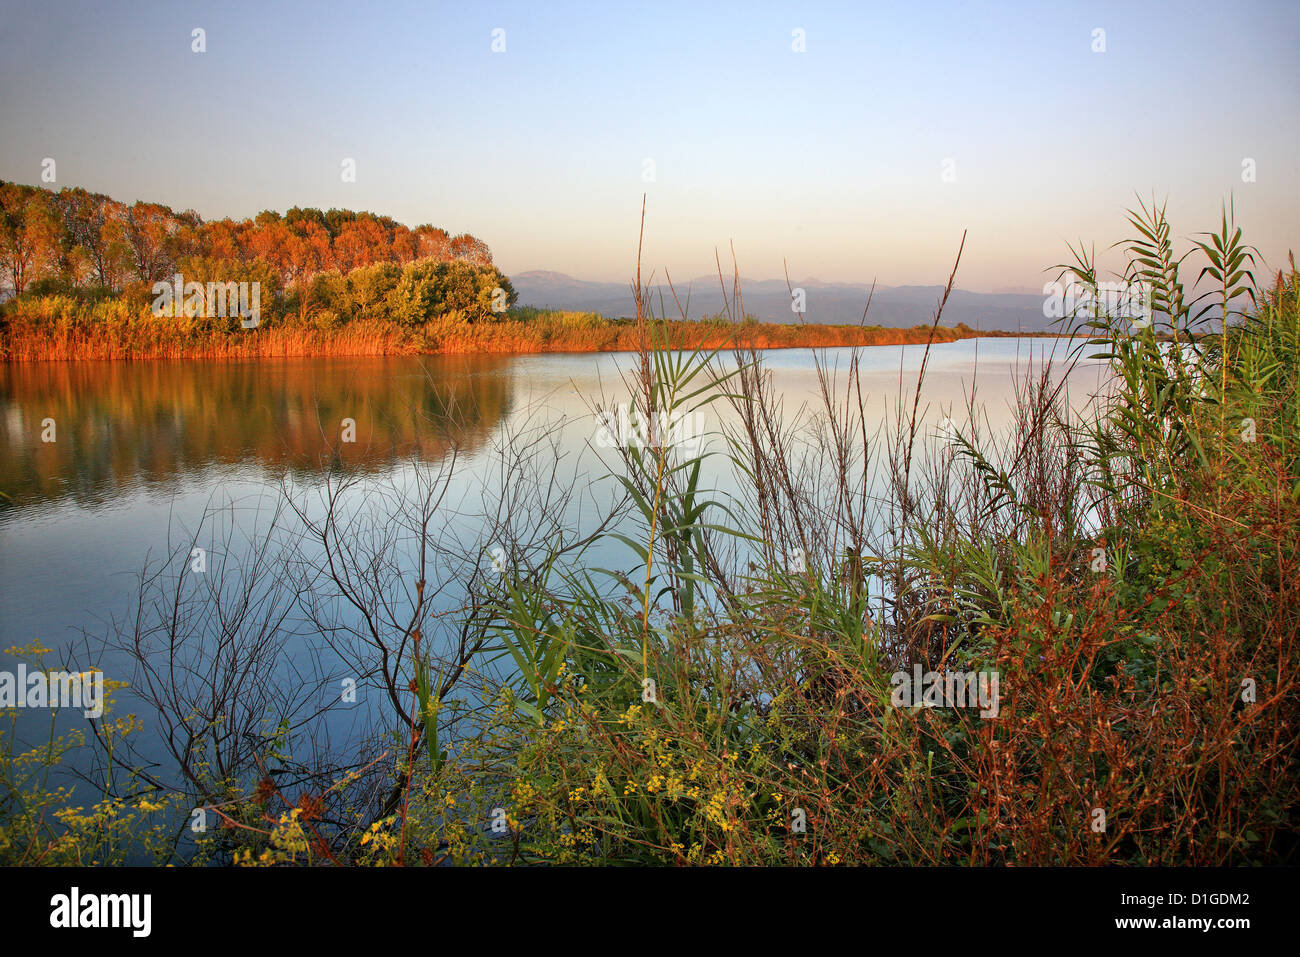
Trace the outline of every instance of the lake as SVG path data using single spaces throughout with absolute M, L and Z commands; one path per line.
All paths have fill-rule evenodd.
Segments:
M 408 530 L 397 518 L 435 484 L 440 492 L 430 581 L 446 583 L 429 598 L 435 609 L 455 609 L 454 583 L 477 557 L 491 563 L 497 534 L 508 523 L 529 527 L 539 548 L 561 526 L 592 531 L 616 494 L 608 473 L 615 465 L 592 409 L 602 396 L 625 397 L 620 377 L 636 357 L 624 354 L 105 363 L 40 363 L 0 366 L 0 548 L 0 649 L 37 640 L 77 668 L 98 663 L 109 678 L 132 681 L 117 711 L 137 711 L 152 735 L 151 708 L 119 636 L 139 627 L 140 574 L 149 563 L 180 581 L 201 547 L 206 587 L 220 589 L 244 578 L 264 581 L 290 567 L 299 594 L 311 584 L 321 552 L 302 547 L 306 525 L 324 514 L 323 501 L 348 477 L 341 508 L 355 523 L 348 534 L 389 558 L 375 562 L 374 588 L 408 589 L 412 571 Z M 323 634 L 319 616 L 286 615 L 272 601 L 241 618 L 187 619 L 192 683 L 204 683 L 209 642 L 232 641 L 226 652 L 237 657 L 244 646 L 232 632 L 257 625 L 269 643 L 257 646 L 281 686 L 310 686 L 333 738 L 354 734 L 365 722 L 332 708 L 339 682 L 358 675 L 372 694 L 380 681 L 358 634 Z M 993 338 L 938 345 L 932 349 L 921 406 L 927 426 L 963 406 L 972 389 L 990 429 L 1009 425 L 1016 383 L 1049 356 L 1062 364 L 1070 345 L 1065 340 Z M 916 379 L 924 347 L 889 346 L 861 349 L 862 382 L 885 422 Z M 773 350 L 762 355 L 788 415 L 806 414 L 818 404 L 818 383 L 811 350 Z M 1083 359 L 1069 375 L 1069 404 L 1081 408 L 1103 383 L 1104 364 Z M 728 493 L 736 480 L 720 455 L 705 476 L 706 484 Z M 830 349 L 822 360 L 843 375 L 851 349 Z M 166 587 L 143 600 L 153 617 L 165 617 Z M 719 404 L 694 424 L 708 430 L 731 414 Z M 20 714 L 19 728 L 42 734 L 37 714 Z M 257 550 L 268 536 L 293 552 Z M 304 727 L 317 715 L 310 704 L 295 712 Z M 439 623 L 438 641 L 456 633 L 451 618 Z M 158 636 L 156 630 L 137 646 L 152 655 Z M 145 746 L 148 756 L 165 763 L 165 752 Z M 616 566 L 621 559 L 608 551 L 597 555 Z M 287 495 L 300 510 L 282 508 Z

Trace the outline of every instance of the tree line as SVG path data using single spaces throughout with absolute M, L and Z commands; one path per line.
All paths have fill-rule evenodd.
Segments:
M 193 209 L 178 212 L 163 204 L 143 201 L 129 204 L 74 186 L 57 191 L 0 180 L 0 288 L 21 296 L 24 292 L 120 293 L 132 286 L 168 279 L 188 262 L 201 261 L 209 271 L 216 263 L 271 275 L 281 290 L 307 282 L 324 273 L 347 274 L 361 267 L 384 263 L 404 264 L 422 260 L 490 267 L 493 259 L 487 244 L 470 234 L 451 235 L 445 230 L 425 223 L 412 229 L 386 216 L 348 210 L 293 207 L 283 214 L 267 210 L 250 219 L 205 221 Z

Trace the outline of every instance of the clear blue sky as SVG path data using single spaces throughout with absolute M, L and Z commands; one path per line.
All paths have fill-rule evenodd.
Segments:
M 627 280 L 633 266 L 641 193 L 648 193 L 646 264 L 682 279 L 712 272 L 714 250 L 734 241 L 744 276 L 778 278 L 786 259 L 793 279 L 933 283 L 945 280 L 963 227 L 971 230 L 958 284 L 972 290 L 1041 286 L 1044 268 L 1065 258 L 1065 241 L 1124 239 L 1123 210 L 1138 194 L 1164 196 L 1183 236 L 1215 225 L 1221 201 L 1233 193 L 1246 234 L 1274 262 L 1300 241 L 1300 2 L 1062 3 L 621 3 L 594 3 L 5 3 L 0 19 L 0 178 L 38 183 L 43 157 L 57 160 L 57 186 L 80 185 L 127 200 L 153 199 L 215 219 L 298 205 L 364 209 L 483 237 L 506 272 L 548 268 L 590 279 Z M 191 52 L 191 30 L 205 29 L 207 53 Z M 340 181 L 343 158 L 356 159 L 356 183 Z M 505 29 L 505 53 L 491 52 L 493 28 Z M 1093 29 L 1105 29 L 1106 53 L 1092 53 Z M 1241 182 L 1244 158 L 1256 161 L 1256 182 Z M 806 31 L 806 53 L 791 50 L 794 29 Z M 655 182 L 642 181 L 647 158 L 655 162 Z M 956 180 L 942 180 L 948 158 Z

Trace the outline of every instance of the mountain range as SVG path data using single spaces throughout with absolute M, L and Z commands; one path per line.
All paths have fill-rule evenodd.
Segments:
M 553 271 L 526 271 L 511 277 L 520 305 L 561 310 L 596 312 L 611 318 L 635 316 L 634 297 L 629 283 L 586 281 Z M 1044 296 L 1025 293 L 980 293 L 954 289 L 943 312 L 942 325 L 954 326 L 960 323 L 985 331 L 1035 332 L 1060 330 L 1043 313 Z M 865 324 L 896 328 L 908 328 L 932 322 L 943 286 L 876 286 Z M 871 287 L 860 283 L 829 283 L 810 278 L 790 285 L 805 292 L 805 322 L 825 324 L 860 324 Z M 799 322 L 792 310 L 792 298 L 785 280 L 742 280 L 741 291 L 745 313 L 765 322 Z M 690 320 L 725 312 L 720 284 L 716 275 L 673 284 Z M 651 312 L 657 316 L 681 317 L 667 284 L 651 287 Z M 731 299 L 731 279 L 727 279 L 726 297 Z

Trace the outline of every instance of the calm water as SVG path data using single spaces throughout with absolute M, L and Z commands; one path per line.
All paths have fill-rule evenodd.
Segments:
M 388 521 L 378 504 L 413 487 L 417 466 L 446 468 L 453 445 L 457 456 L 445 503 L 449 518 L 440 530 L 472 550 L 490 550 L 495 497 L 501 488 L 502 443 L 539 437 L 555 426 L 553 453 L 559 456 L 558 485 L 590 487 L 586 493 L 553 506 L 525 495 L 506 508 L 513 518 L 590 524 L 601 509 L 605 468 L 592 446 L 597 427 L 590 406 L 601 395 L 624 395 L 619 376 L 632 357 L 617 354 L 506 357 L 276 360 L 241 362 L 52 363 L 0 366 L 0 492 L 0 620 L 0 649 L 37 640 L 85 665 L 99 663 L 111 679 L 130 668 L 102 644 L 114 621 L 132 613 L 140 569 L 186 545 L 191 534 L 238 565 L 286 487 L 309 500 L 343 464 L 358 467 L 366 478 L 356 499 L 357 515 L 375 505 L 374 522 Z M 958 406 L 973 387 L 993 427 L 1009 421 L 1014 381 L 1049 354 L 1063 360 L 1067 344 L 1056 340 L 983 339 L 938 346 L 932 352 L 923 402 L 929 422 Z M 919 346 L 864 349 L 865 380 L 882 417 L 893 414 L 901 386 L 913 384 L 923 349 Z M 779 350 L 764 354 L 789 415 L 818 399 L 811 351 Z M 281 658 L 332 681 L 355 665 L 309 633 L 286 634 Z M 1071 404 L 1077 406 L 1100 387 L 1101 365 L 1084 361 L 1070 376 Z M 826 360 L 843 371 L 849 350 L 827 350 Z M 340 442 L 343 419 L 355 420 L 355 442 Z M 54 421 L 54 442 L 41 441 L 46 419 Z M 711 481 L 725 487 L 732 479 L 718 468 Z M 204 510 L 216 507 L 221 518 L 203 525 Z M 0 669 L 13 669 L 12 659 L 0 654 Z M 453 441 L 445 424 L 458 422 Z

